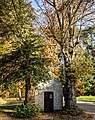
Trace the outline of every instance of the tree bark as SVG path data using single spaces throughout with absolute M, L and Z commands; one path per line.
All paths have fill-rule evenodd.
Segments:
M 68 54 L 66 57 L 64 53 L 64 55 L 65 59 L 64 57 L 65 73 L 65 81 L 66 79 L 65 83 L 64 88 L 65 86 L 65 92 L 64 96 L 65 100 L 65 108 L 69 109 L 73 109 L 76 108 L 76 90 L 75 85 L 76 87 L 75 78 L 75 71 L 71 64 L 72 64 L 73 56 L 74 52 L 73 54 L 74 47 L 73 43 L 74 39 L 73 41 L 74 31 L 74 26 L 75 25 L 71 26 L 72 19 L 71 21 L 72 17 L 71 18 L 72 10 L 72 9 L 69 3 L 68 8 L 68 12 L 67 10 L 68 16 L 68 21 L 69 19 L 68 26 L 69 24 L 68 33 L 68 46 L 67 44 L 68 49 L 65 51 L 69 51 L 66 53 Z
M 68 83 L 67 81 L 64 87 L 65 91 L 64 96 L 65 104 L 65 108 L 70 109 L 76 108 L 76 97 L 75 86 L 74 82 L 70 83 L 70 79 Z
M 28 78 L 26 78 L 25 83 L 25 97 L 24 104 L 26 105 L 29 101 L 29 96 L 30 84 L 30 77 Z
M 65 60 L 67 59 L 64 59 L 65 67 L 65 79 L 64 90 L 64 94 L 65 108 L 70 109 L 76 108 L 77 104 L 76 106 L 76 86 L 75 88 L 76 84 L 75 80 L 76 82 L 74 72 L 75 72 L 74 67 L 73 69 L 68 61 Z

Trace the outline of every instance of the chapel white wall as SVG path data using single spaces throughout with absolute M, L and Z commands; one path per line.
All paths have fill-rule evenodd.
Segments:
M 45 83 L 44 82 L 39 84 L 37 88 L 39 89 L 36 90 L 35 97 L 35 103 L 39 105 L 43 111 L 44 109 L 44 92 L 53 92 L 54 98 L 54 110 L 61 110 L 63 105 L 63 91 L 61 82 L 60 82 L 57 80 L 51 80 Z

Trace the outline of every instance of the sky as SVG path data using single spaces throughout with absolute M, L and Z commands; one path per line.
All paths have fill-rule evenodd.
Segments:
M 35 8 L 37 8 L 37 6 L 34 0 L 32 0 L 32 6 Z
M 28 0 L 30 3 L 32 1 L 32 5 L 35 9 L 36 8 L 38 7 L 35 1 L 35 0 Z M 41 0 L 37 0 L 40 2 L 41 2 Z

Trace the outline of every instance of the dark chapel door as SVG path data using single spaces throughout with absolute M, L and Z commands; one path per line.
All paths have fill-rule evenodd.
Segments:
M 53 98 L 54 100 L 53 96 L 53 92 L 44 92 L 44 111 L 47 112 L 53 112 L 53 108 L 54 110 L 53 105 L 54 107 L 53 102 Z

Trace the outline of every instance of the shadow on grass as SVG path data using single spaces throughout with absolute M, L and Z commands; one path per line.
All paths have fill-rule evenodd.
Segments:
M 16 110 L 15 110 L 17 106 L 20 106 L 22 104 L 17 105 L 19 104 L 3 104 L 5 105 L 0 105 L 0 117 L 3 116 L 11 117 L 15 117 L 15 114 Z

